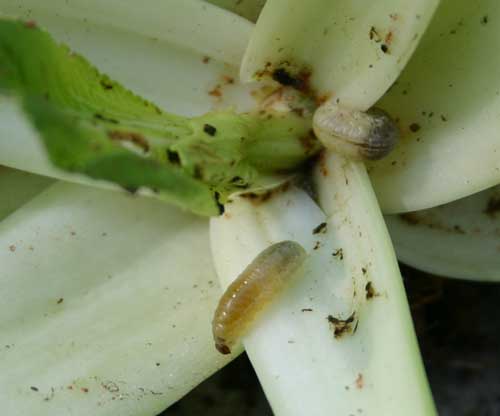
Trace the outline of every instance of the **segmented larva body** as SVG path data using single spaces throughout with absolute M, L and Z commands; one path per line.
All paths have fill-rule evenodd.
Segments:
M 398 141 L 400 135 L 399 128 L 386 112 L 380 109 L 374 108 L 364 112 L 349 109 L 334 102 L 330 101 L 317 108 L 313 118 L 313 129 L 316 135 L 325 147 L 351 158 L 356 159 L 378 160 L 388 155 Z
M 260 253 L 230 285 L 221 298 L 213 318 L 212 327 L 216 349 L 223 354 L 229 354 L 233 345 L 243 336 L 258 315 L 275 297 L 291 279 L 291 278 L 303 263 L 306 257 L 306 252 L 300 244 L 292 241 L 283 241 L 272 245 Z

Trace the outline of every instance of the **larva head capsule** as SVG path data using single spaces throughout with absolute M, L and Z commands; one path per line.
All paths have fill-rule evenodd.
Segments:
M 317 108 L 313 118 L 313 128 L 316 135 L 325 147 L 353 159 L 370 160 L 378 160 L 388 155 L 398 141 L 400 134 L 398 127 L 388 114 L 380 109 L 374 108 L 364 112 L 350 109 L 330 101 Z

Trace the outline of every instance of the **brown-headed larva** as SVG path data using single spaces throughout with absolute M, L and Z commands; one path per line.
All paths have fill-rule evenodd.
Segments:
M 306 257 L 306 251 L 299 243 L 292 241 L 283 241 L 272 245 L 260 253 L 230 285 L 221 298 L 215 312 L 212 324 L 213 334 L 217 350 L 223 354 L 229 354 L 233 345 L 243 336 L 258 315 L 283 288 L 303 263 Z
M 316 135 L 325 147 L 353 159 L 378 160 L 388 155 L 398 140 L 400 135 L 399 128 L 386 112 L 380 109 L 374 108 L 365 112 L 349 109 L 329 100 L 317 109 L 313 118 L 313 129 Z

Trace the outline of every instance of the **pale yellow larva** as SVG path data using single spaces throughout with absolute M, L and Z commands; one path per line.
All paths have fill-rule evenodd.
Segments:
M 364 112 L 350 109 L 329 100 L 317 109 L 313 118 L 313 130 L 320 141 L 328 148 L 353 159 L 378 160 L 388 155 L 399 139 L 400 134 L 399 129 L 395 122 L 391 119 L 387 113 L 380 109 L 374 108 Z
M 306 252 L 300 244 L 292 241 L 283 241 L 272 245 L 260 253 L 230 285 L 221 298 L 213 318 L 212 327 L 216 349 L 223 354 L 229 354 L 233 345 L 243 336 L 258 315 L 283 288 L 303 263 L 306 257 Z

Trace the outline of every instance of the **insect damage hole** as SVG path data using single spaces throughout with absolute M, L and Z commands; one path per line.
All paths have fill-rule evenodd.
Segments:
M 282 290 L 295 274 L 305 261 L 306 252 L 302 246 L 296 242 L 290 241 L 283 241 L 272 245 L 260 253 L 230 285 L 222 296 L 216 309 L 212 323 L 213 336 L 217 350 L 223 354 L 229 354 L 233 345 L 245 334 L 257 317 Z
M 316 111 L 313 118 L 313 131 L 325 147 L 337 152 L 349 158 L 361 160 L 378 160 L 388 155 L 394 147 L 399 139 L 400 133 L 399 128 L 386 112 L 380 109 L 373 108 L 365 112 L 350 109 L 330 100 L 319 107 Z

